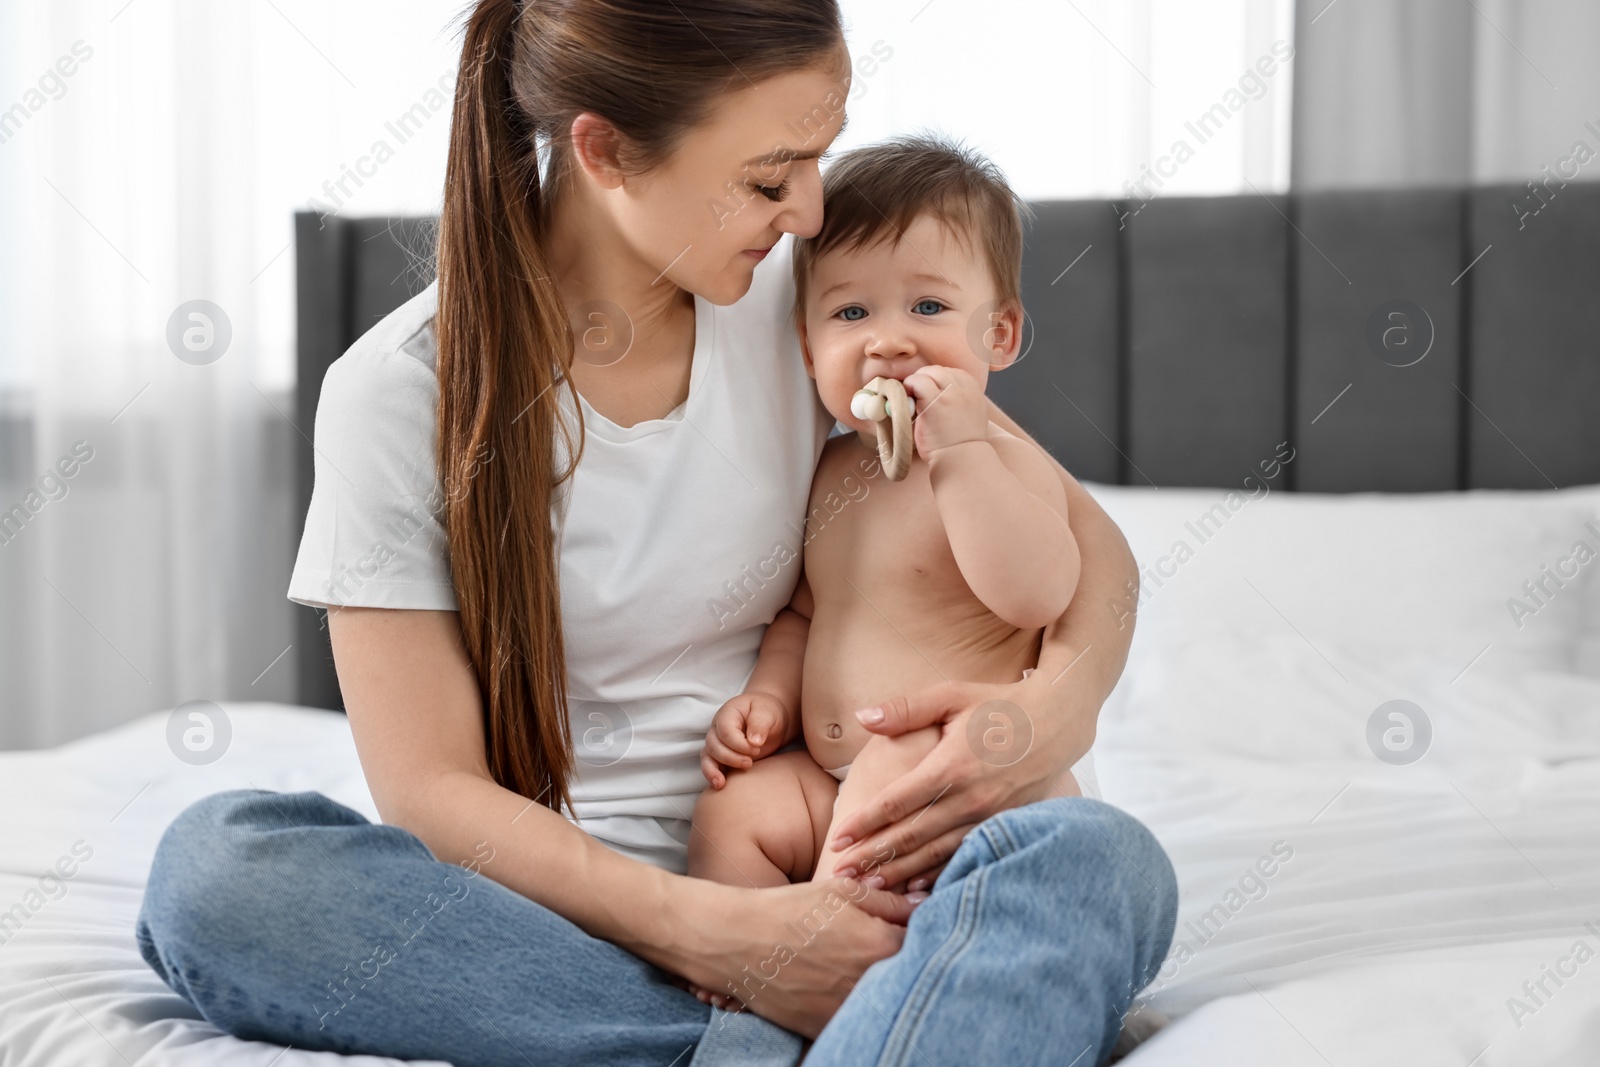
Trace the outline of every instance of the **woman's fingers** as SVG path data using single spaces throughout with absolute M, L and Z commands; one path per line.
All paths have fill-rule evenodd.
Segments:
M 887 844 L 898 850 L 897 854 L 907 854 L 951 827 L 960 816 L 947 801 L 949 793 L 959 785 L 937 746 L 913 771 L 897 780 L 877 796 L 840 822 L 830 845 L 841 853 L 837 867 L 852 866 L 863 869 L 869 864 L 886 862 L 882 847 Z M 875 838 L 883 828 L 903 822 L 898 840 Z
M 907 880 L 907 891 L 925 892 L 930 889 L 933 881 L 959 848 L 966 836 L 976 825 L 972 823 L 949 830 L 912 852 L 895 856 L 866 873 L 882 878 L 888 886 Z
M 926 897 L 926 893 L 903 895 L 869 887 L 857 880 L 837 878 L 832 880 L 834 890 L 842 895 L 864 913 L 902 928 L 907 923 L 916 906 Z
M 858 720 L 871 732 L 891 736 L 947 721 L 958 713 L 976 705 L 977 701 L 963 683 L 941 682 L 856 712 Z

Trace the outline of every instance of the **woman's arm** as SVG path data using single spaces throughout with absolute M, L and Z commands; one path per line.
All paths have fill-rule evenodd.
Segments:
M 1081 569 L 1077 589 L 1065 612 L 1045 629 L 1037 670 L 1025 681 L 1004 685 L 946 682 L 857 713 L 870 731 L 891 736 L 930 725 L 942 725 L 945 737 L 920 766 L 840 825 L 834 844 L 843 850 L 839 865 L 862 865 L 877 856 L 892 855 L 878 870 L 889 885 L 932 875 L 951 857 L 969 829 L 994 813 L 1049 797 L 1060 773 L 1083 757 L 1093 743 L 1099 710 L 1120 677 L 1132 638 L 1139 586 L 1137 566 L 1121 532 L 1077 480 L 1056 464 L 1068 501 L 1069 525 L 1080 549 Z M 1013 732 L 1027 735 L 1022 755 L 1014 761 L 983 749 L 984 731 L 968 731 L 968 717 L 977 706 L 1004 700 Z M 989 400 L 990 418 L 1009 432 L 1033 444 L 1032 439 Z
M 597 936 L 708 989 L 721 990 L 759 969 L 789 932 L 784 925 L 811 916 L 818 907 L 831 916 L 818 937 L 746 1001 L 754 1011 L 802 1034 L 817 1034 L 866 967 L 898 950 L 910 904 L 844 879 L 757 891 L 681 877 L 617 854 L 552 810 L 499 786 L 489 775 L 481 721 L 481 698 L 454 612 L 344 607 L 330 610 L 329 623 L 339 678 L 363 770 L 383 821 L 414 833 L 443 862 L 478 859 L 485 874 Z

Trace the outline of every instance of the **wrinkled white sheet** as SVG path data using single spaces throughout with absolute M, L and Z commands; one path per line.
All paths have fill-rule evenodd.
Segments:
M 166 714 L 151 716 L 48 752 L 0 753 L 0 913 L 20 903 L 31 912 L 19 930 L 0 929 L 0 1064 L 88 1067 L 269 1067 L 393 1067 L 403 1062 L 385 1057 L 346 1057 L 236 1039 L 205 1022 L 186 1001 L 168 989 L 137 953 L 133 930 L 156 841 L 174 816 L 193 800 L 216 791 L 254 787 L 287 792 L 315 789 L 375 819 L 344 715 L 268 704 L 224 704 L 234 732 L 227 753 L 211 766 L 191 766 L 177 759 L 166 745 Z M 87 852 L 70 879 L 41 887 L 40 876 L 68 856 L 67 871 Z
M 1125 677 L 1103 712 L 1096 747 L 1105 797 L 1146 821 L 1166 847 L 1180 878 L 1181 905 L 1174 950 L 1147 999 L 1176 1021 L 1124 1061 L 1132 1067 L 1178 1065 L 1495 1067 L 1600 1063 L 1600 678 L 1576 672 L 1600 620 L 1593 563 L 1518 630 L 1504 602 L 1588 531 L 1598 497 L 1592 488 L 1551 493 L 1322 498 L 1280 493 L 1247 503 L 1202 544 L 1185 525 L 1223 495 L 1221 491 L 1094 489 L 1146 567 L 1186 537 L 1196 552 L 1146 595 Z M 1404 767 L 1383 763 L 1369 745 L 1367 723 L 1378 706 L 1400 698 L 1422 708 L 1434 735 L 1422 758 Z

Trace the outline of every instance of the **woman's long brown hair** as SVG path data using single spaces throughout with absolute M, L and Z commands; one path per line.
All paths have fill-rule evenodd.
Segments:
M 779 73 L 827 62 L 844 41 L 837 0 L 481 0 L 468 15 L 454 103 L 438 249 L 438 470 L 444 491 L 444 518 L 462 635 L 480 687 L 489 771 L 500 785 L 558 811 L 568 801 L 573 762 L 558 578 L 558 536 L 551 508 L 559 485 L 572 476 L 582 455 L 583 426 L 569 427 L 560 416 L 557 388 L 577 391 L 565 372 L 573 356 L 573 332 L 541 244 L 553 199 L 569 176 L 565 138 L 576 115 L 588 111 L 611 121 L 625 137 L 631 166 L 644 170 L 661 161 L 722 93 Z M 557 433 L 570 460 L 558 474 Z

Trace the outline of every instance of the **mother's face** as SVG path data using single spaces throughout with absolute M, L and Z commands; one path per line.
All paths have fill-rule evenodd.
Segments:
M 668 158 L 647 173 L 625 181 L 622 196 L 611 198 L 619 230 L 645 260 L 663 271 L 663 278 L 716 304 L 732 304 L 748 291 L 755 266 L 784 232 L 811 237 L 821 228 L 822 196 L 818 159 L 843 128 L 850 73 L 847 54 L 841 45 L 837 65 L 793 71 L 723 94 L 703 121 L 688 132 Z

